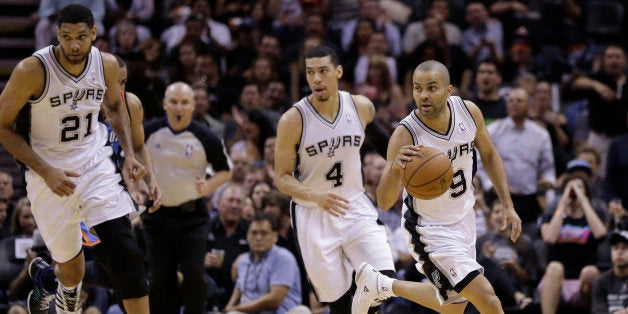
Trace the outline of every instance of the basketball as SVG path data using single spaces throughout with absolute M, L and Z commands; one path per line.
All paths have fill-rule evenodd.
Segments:
M 407 162 L 404 169 L 402 181 L 408 193 L 412 196 L 419 199 L 426 200 L 432 199 L 438 197 L 448 190 L 452 182 L 453 174 L 452 164 L 448 157 L 441 151 L 435 148 L 423 146 L 419 151 L 418 156 L 413 156 L 411 161 Z

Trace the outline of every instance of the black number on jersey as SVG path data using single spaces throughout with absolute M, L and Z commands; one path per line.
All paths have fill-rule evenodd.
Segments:
M 78 115 L 73 115 L 62 118 L 61 123 L 62 128 L 61 131 L 61 142 L 68 142 L 78 140 L 80 136 L 81 121 L 81 117 Z M 93 113 L 91 112 L 84 116 L 87 124 L 83 138 L 87 138 L 88 136 L 92 134 L 92 121 Z
M 342 186 L 343 182 L 342 163 L 338 162 L 336 162 L 327 172 L 325 176 L 326 180 L 334 182 L 333 183 L 333 188 L 337 187 Z
M 463 169 L 460 169 L 454 173 L 452 181 L 450 188 L 453 192 L 449 195 L 453 198 L 456 198 L 462 195 L 466 192 L 467 188 L 466 180 L 465 177 Z

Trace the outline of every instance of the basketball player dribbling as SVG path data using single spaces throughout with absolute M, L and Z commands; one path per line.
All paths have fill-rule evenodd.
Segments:
M 77 313 L 81 311 L 80 293 L 85 266 L 79 221 L 96 230 L 103 245 L 110 247 L 114 280 L 119 280 L 125 288 L 122 292 L 126 311 L 130 313 L 148 313 L 148 290 L 141 252 L 131 231 L 131 223 L 126 215 L 135 210 L 131 198 L 119 183 L 121 179 L 110 159 L 112 148 L 107 145 L 107 129 L 97 120 L 102 103 L 106 106 L 108 119 L 113 128 L 126 155 L 122 173 L 130 182 L 143 178 L 146 170 L 135 158 L 129 128 L 129 118 L 121 100 L 118 79 L 119 66 L 115 57 L 91 46 L 96 37 L 93 15 L 89 9 L 82 5 L 72 4 L 60 9 L 57 20 L 57 37 L 59 45 L 46 47 L 20 62 L 15 68 L 0 98 L 0 143 L 24 166 L 27 192 L 38 227 L 49 251 L 56 262 L 55 272 L 59 281 L 55 301 L 57 313 Z
M 357 288 L 352 307 L 352 314 L 365 314 L 373 301 L 399 296 L 440 312 L 463 313 L 468 300 L 482 313 L 504 313 L 501 304 L 490 283 L 482 273 L 483 269 L 476 261 L 475 254 L 476 225 L 473 207 L 474 201 L 472 178 L 476 160 L 474 147 L 478 150 L 497 193 L 504 205 L 502 216 L 503 228 L 512 223 L 511 241 L 515 241 L 521 233 L 521 220 L 515 212 L 509 192 L 502 162 L 487 132 L 482 114 L 477 106 L 456 96 L 451 96 L 452 89 L 447 68 L 441 63 L 434 61 L 426 61 L 417 66 L 413 75 L 413 95 L 417 108 L 407 116 L 393 132 L 388 148 L 387 163 L 377 189 L 377 197 L 379 208 L 390 208 L 397 198 L 401 185 L 401 174 L 406 163 L 425 146 L 434 147 L 446 153 L 452 162 L 454 177 L 449 190 L 435 199 L 421 200 L 411 197 L 404 191 L 404 205 L 401 224 L 409 240 L 408 247 L 417 262 L 417 269 L 429 279 L 431 283 L 421 283 L 395 280 L 382 274 L 366 263 L 362 264 L 356 274 Z
M 366 136 L 371 139 L 375 109 L 371 101 L 365 97 L 338 90 L 338 82 L 342 75 L 342 67 L 335 52 L 327 46 L 316 46 L 307 52 L 305 58 L 306 78 L 313 93 L 298 102 L 282 116 L 279 122 L 275 150 L 275 182 L 280 191 L 292 196 L 294 202 L 290 212 L 299 247 L 307 273 L 319 301 L 328 303 L 332 314 L 345 314 L 350 312 L 352 292 L 352 274 L 361 262 L 368 261 L 377 269 L 393 275 L 394 267 L 391 250 L 387 242 L 384 226 L 378 223 L 377 211 L 366 194 L 362 182 L 360 148 Z M 387 143 L 379 143 L 379 147 L 385 147 Z

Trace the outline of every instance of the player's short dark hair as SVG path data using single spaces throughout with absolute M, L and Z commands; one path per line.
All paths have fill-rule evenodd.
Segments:
M 323 45 L 319 45 L 314 47 L 307 51 L 305 55 L 305 59 L 316 58 L 320 58 L 328 56 L 330 57 L 331 61 L 334 66 L 338 66 L 340 63 L 339 58 L 335 50 L 328 46 Z
M 433 60 L 429 60 L 423 62 L 416 67 L 415 71 L 428 72 L 438 72 L 442 74 L 445 81 L 445 84 L 449 85 L 450 83 L 450 77 L 449 72 L 445 65 L 437 61 Z
M 70 4 L 60 9 L 57 20 L 57 27 L 64 23 L 73 24 L 85 23 L 90 28 L 94 26 L 94 18 L 92 13 L 90 9 L 82 5 L 78 4 Z
M 115 54 L 113 55 L 115 56 L 119 66 L 119 68 L 123 68 L 126 67 L 126 62 L 119 56 Z

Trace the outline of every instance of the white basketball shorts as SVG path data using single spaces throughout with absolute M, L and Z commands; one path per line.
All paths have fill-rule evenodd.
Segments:
M 27 171 L 25 176 L 28 197 L 31 202 L 31 208 L 39 230 L 54 260 L 58 262 L 66 262 L 78 255 L 81 249 L 81 233 L 79 223 L 82 221 L 90 228 L 103 222 L 126 215 L 134 210 L 132 200 L 129 195 L 120 184 L 122 180 L 121 175 L 115 172 L 115 166 L 109 157 L 111 153 L 111 147 L 102 147 L 93 158 L 78 170 L 72 170 L 80 173 L 80 177 L 71 178 L 77 184 L 73 194 L 68 197 L 61 197 L 53 193 L 42 178 L 33 171 Z
M 349 214 L 343 217 L 334 217 L 322 209 L 315 207 L 306 207 L 293 203 L 292 216 L 293 227 L 296 231 L 299 247 L 309 279 L 313 286 L 320 302 L 332 302 L 338 299 L 348 291 L 353 281 L 353 272 L 364 261 L 370 263 L 377 270 L 394 270 L 394 266 L 391 249 L 388 243 L 384 226 L 377 223 L 377 211 L 365 194 L 350 202 Z
M 433 285 L 441 305 L 463 302 L 467 300 L 453 289 L 470 274 L 475 271 L 483 272 L 483 268 L 476 260 L 475 242 L 476 238 L 476 224 L 474 211 L 469 211 L 467 215 L 457 223 L 442 225 L 434 225 L 416 226 L 416 220 L 419 216 L 410 209 L 404 208 L 402 219 L 402 228 L 404 228 L 404 236 L 408 241 L 408 248 L 417 263 L 416 268 L 427 277 Z

